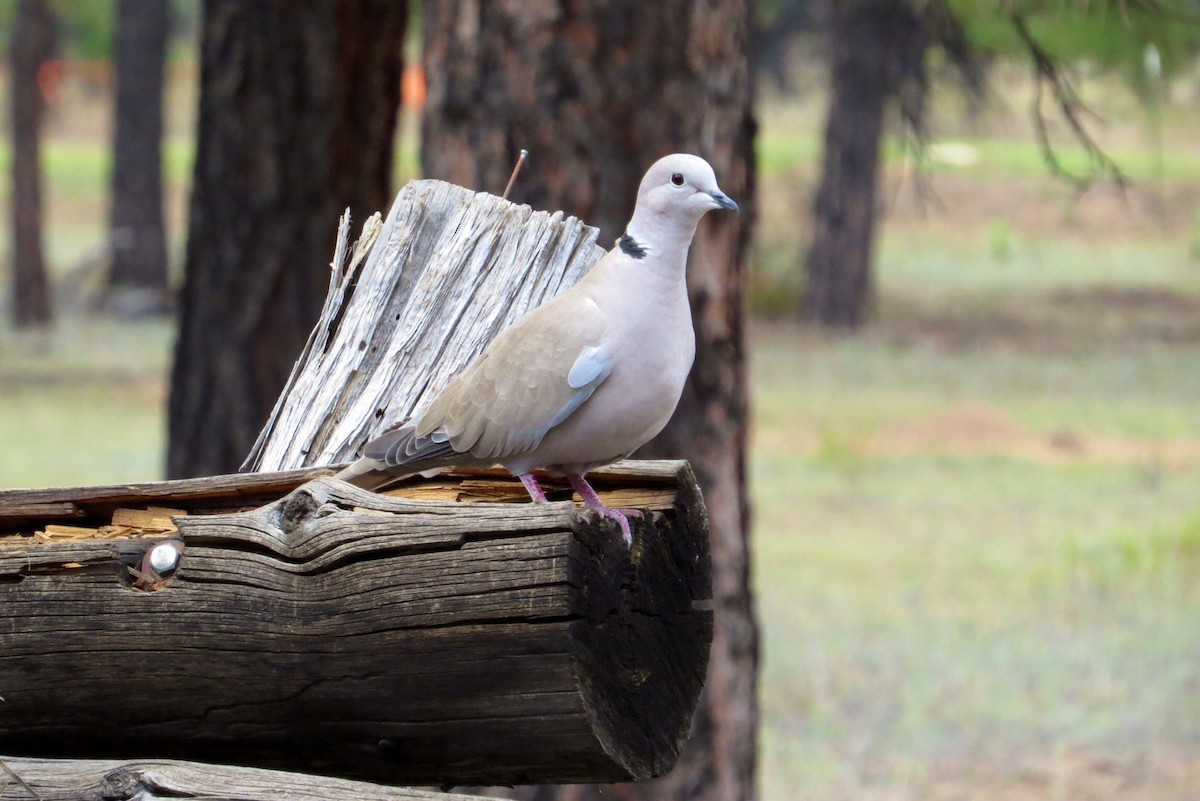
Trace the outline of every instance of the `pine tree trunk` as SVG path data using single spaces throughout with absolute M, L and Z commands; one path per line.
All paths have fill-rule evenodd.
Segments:
M 162 201 L 163 76 L 169 21 L 168 0 L 119 0 L 115 47 L 116 65 L 116 98 L 113 172 L 111 178 L 109 306 L 124 313 L 161 313 L 168 308 L 168 272 Z
M 519 148 L 532 153 L 510 197 L 538 208 L 563 209 L 601 228 L 605 246 L 624 230 L 643 170 L 659 156 L 678 151 L 694 152 L 712 162 L 722 188 L 742 205 L 742 217 L 712 214 L 703 223 L 690 252 L 689 281 L 697 338 L 697 360 L 680 406 L 669 428 L 640 455 L 688 458 L 697 472 L 712 522 L 716 627 L 705 695 L 692 738 L 675 770 L 665 778 L 643 784 L 604 788 L 585 786 L 537 789 L 537 798 L 584 799 L 612 798 L 751 799 L 755 794 L 757 635 L 750 595 L 745 457 L 747 399 L 744 366 L 743 294 L 747 243 L 754 216 L 753 124 L 747 46 L 750 8 L 744 0 L 687 0 L 596 2 L 543 0 L 523 4 L 430 2 L 425 5 L 425 56 L 429 91 L 423 126 L 422 164 L 426 175 L 496 192 L 502 191 Z
M 20 0 L 17 5 L 9 46 L 10 50 L 12 148 L 12 178 L 11 201 L 13 229 L 12 274 L 13 323 L 19 328 L 49 326 L 53 318 L 49 283 L 42 243 L 42 200 L 40 152 L 40 130 L 44 107 L 38 79 L 41 65 L 52 56 L 55 34 L 55 18 L 46 0 Z
M 872 298 L 872 263 L 877 213 L 881 142 L 885 110 L 904 78 L 908 52 L 913 46 L 924 47 L 919 19 L 906 0 L 850 0 L 832 3 L 831 72 L 828 115 L 825 132 L 822 178 L 814 204 L 813 240 L 805 262 L 806 283 L 800 309 L 800 318 L 832 328 L 855 329 L 867 320 Z
M 197 148 L 179 336 L 175 356 L 169 414 L 168 475 L 178 477 L 234 471 L 249 452 L 317 318 L 325 295 L 339 214 L 348 205 L 359 222 L 389 204 L 394 131 L 398 105 L 406 4 L 389 0 L 308 0 L 283 5 L 207 0 L 202 24 L 200 95 Z

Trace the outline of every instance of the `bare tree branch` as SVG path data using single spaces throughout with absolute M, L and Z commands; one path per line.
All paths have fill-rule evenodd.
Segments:
M 1067 169 L 1061 162 L 1051 141 L 1043 101 L 1047 89 L 1075 139 L 1084 149 L 1094 166 L 1123 192 L 1130 182 L 1122 170 L 1094 139 L 1088 129 L 1085 118 L 1097 121 L 1102 120 L 1079 96 L 1073 81 L 1064 66 L 1043 47 L 1032 34 L 1024 17 L 1016 8 L 1010 6 L 1009 15 L 1015 30 L 1032 59 L 1035 77 L 1035 95 L 1032 109 L 1036 135 L 1044 160 L 1051 171 L 1073 184 L 1081 191 L 1088 189 L 1095 181 L 1095 175 L 1079 175 Z

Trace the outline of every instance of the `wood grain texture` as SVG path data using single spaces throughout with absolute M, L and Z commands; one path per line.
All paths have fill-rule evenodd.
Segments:
M 118 507 L 169 506 L 189 512 L 172 518 L 185 545 L 178 573 L 155 592 L 138 592 L 126 575 L 154 541 L 79 539 L 23 544 L 5 536 L 0 561 L 0 753 L 45 757 L 102 758 L 129 755 L 236 763 L 393 783 L 434 785 L 639 780 L 668 771 L 683 746 L 701 690 L 711 635 L 711 584 L 705 511 L 689 467 L 681 462 L 628 463 L 596 476 L 600 492 L 636 490 L 658 502 L 636 526 L 633 551 L 621 547 L 615 525 L 569 503 L 467 503 L 382 496 L 329 478 L 315 478 L 266 506 L 218 514 L 200 512 L 259 502 L 266 491 L 299 481 L 304 473 L 251 475 L 84 490 L 0 492 L 0 533 L 11 535 L 60 520 L 86 526 Z M 494 473 L 463 476 L 462 480 L 510 481 Z
M 498 332 L 575 281 L 605 252 L 594 244 L 596 230 L 560 213 L 535 212 L 492 195 L 437 181 L 411 181 L 400 193 L 364 259 L 345 261 L 345 233 L 340 238 L 330 288 L 321 318 L 243 469 L 273 471 L 348 461 L 357 456 L 366 439 L 409 416 L 482 351 Z
M 480 801 L 480 797 L 407 788 L 388 787 L 356 781 L 250 768 L 160 760 L 125 761 L 107 760 L 53 760 L 3 757 L 11 774 L 0 772 L 0 800 L 21 799 L 25 801 L 149 801 L 186 798 L 214 801 L 324 801 L 331 798 L 340 801 Z

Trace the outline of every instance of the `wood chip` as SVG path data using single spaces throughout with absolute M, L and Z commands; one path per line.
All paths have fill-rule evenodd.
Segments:
M 599 489 L 597 493 L 607 506 L 618 509 L 639 509 L 666 510 L 674 507 L 676 496 L 673 490 L 642 488 L 630 488 L 603 491 Z M 576 496 L 577 502 L 583 502 Z
M 168 509 L 161 507 L 151 507 L 145 510 L 125 508 L 119 508 L 113 511 L 112 524 L 116 526 L 123 526 L 160 531 L 176 531 L 177 527 L 171 519 L 172 515 L 186 514 L 181 510 Z
M 188 516 L 188 511 L 184 509 L 151 505 L 147 507 L 147 511 L 157 516 L 169 517 Z
M 512 479 L 471 478 L 459 481 L 448 480 L 426 481 L 402 485 L 386 491 L 385 495 L 413 500 L 455 501 L 465 503 L 505 503 L 528 502 L 529 496 L 521 484 Z M 605 504 L 613 508 L 623 508 L 665 510 L 673 507 L 675 500 L 675 491 L 671 488 L 651 488 L 636 487 L 608 490 L 598 490 L 598 494 Z M 558 487 L 545 483 L 544 487 L 551 496 L 564 492 L 565 487 Z M 573 496 L 577 504 L 582 505 L 582 500 L 577 496 Z
M 96 528 L 73 526 L 54 524 L 48 524 L 43 531 L 38 533 L 44 534 L 49 539 L 82 539 L 93 538 L 97 536 L 99 532 Z
M 148 539 L 163 537 L 178 531 L 171 518 L 159 513 L 179 514 L 180 510 L 152 506 L 149 510 L 117 509 L 113 515 L 114 523 L 95 528 L 57 524 L 47 524 L 44 529 L 34 531 L 32 535 L 12 534 L 0 536 L 0 547 L 82 540 Z

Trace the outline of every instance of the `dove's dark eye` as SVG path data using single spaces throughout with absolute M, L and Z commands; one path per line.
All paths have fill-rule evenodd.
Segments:
M 684 176 L 679 173 L 674 173 L 671 177 L 671 181 L 673 185 L 677 186 L 683 186 L 685 182 Z

